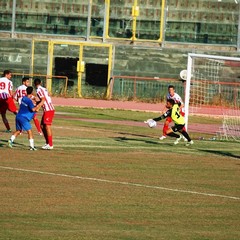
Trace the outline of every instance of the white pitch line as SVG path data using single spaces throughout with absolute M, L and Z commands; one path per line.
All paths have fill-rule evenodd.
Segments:
M 107 183 L 124 185 L 131 186 L 146 188 L 163 190 L 168 191 L 184 193 L 213 197 L 225 198 L 229 199 L 240 200 L 240 197 L 230 196 L 225 195 L 215 194 L 200 192 L 185 190 L 169 188 L 151 185 L 140 184 L 136 183 L 127 182 L 117 181 L 102 179 L 85 177 L 69 175 L 65 174 L 60 174 L 48 172 L 39 171 L 35 170 L 24 169 L 20 168 L 16 168 L 10 167 L 0 166 L 1 169 L 11 170 L 16 171 L 27 172 L 41 174 L 46 175 L 50 175 L 54 176 L 70 178 L 86 180 L 99 182 L 103 182 Z

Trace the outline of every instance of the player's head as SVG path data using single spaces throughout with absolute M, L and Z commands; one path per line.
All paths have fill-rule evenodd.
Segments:
M 27 77 L 23 77 L 22 80 L 22 84 L 26 86 L 28 86 L 30 82 L 29 83 L 29 78 Z
M 34 83 L 35 87 L 36 87 L 40 85 L 41 85 L 41 80 L 39 78 L 35 78 L 37 79 L 34 79 Z
M 166 108 L 171 109 L 175 103 L 176 102 L 172 99 L 167 99 L 166 106 Z
M 33 87 L 32 86 L 28 86 L 26 90 L 28 96 L 29 95 L 33 93 Z
M 175 87 L 173 85 L 169 85 L 168 87 L 168 91 L 171 96 L 173 96 L 175 92 Z
M 11 79 L 12 74 L 10 70 L 4 70 L 3 75 L 5 77 L 9 79 Z

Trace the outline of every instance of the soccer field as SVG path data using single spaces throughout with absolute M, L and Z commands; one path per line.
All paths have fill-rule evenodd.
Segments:
M 39 150 L 34 152 L 28 151 L 28 142 L 26 133 L 18 137 L 12 150 L 7 147 L 7 141 L 10 136 L 1 126 L 0 157 L 0 184 L 1 188 L 0 239 L 46 239 L 117 240 L 115 239 L 128 240 L 165 239 L 169 240 L 200 239 L 236 240 L 240 239 L 240 191 L 239 187 L 240 179 L 240 151 L 238 142 L 210 141 L 211 136 L 207 133 L 189 132 L 194 140 L 194 145 L 186 148 L 183 141 L 176 146 L 172 146 L 174 139 L 169 138 L 161 142 L 157 139 L 161 134 L 161 126 L 155 129 L 151 129 L 144 125 L 143 121 L 155 114 L 150 113 L 97 109 L 63 108 L 58 107 L 53 126 L 54 140 L 54 149 L 50 151 L 44 151 L 39 148 L 45 143 L 41 136 L 35 135 L 36 146 Z M 194 118 L 191 122 L 203 122 L 208 120 Z M 14 117 L 9 115 L 12 127 L 14 123 Z M 197 140 L 204 135 L 204 140 Z M 219 121 L 213 118 L 212 123 Z

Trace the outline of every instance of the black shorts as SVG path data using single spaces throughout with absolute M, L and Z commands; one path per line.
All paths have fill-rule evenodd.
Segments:
M 185 124 L 181 125 L 175 124 L 172 128 L 173 132 L 179 132 L 180 131 L 184 128 Z

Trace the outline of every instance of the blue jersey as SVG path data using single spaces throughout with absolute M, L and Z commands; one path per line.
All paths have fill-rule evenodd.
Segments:
M 32 111 L 33 107 L 34 109 L 34 105 L 31 99 L 26 96 L 25 95 L 22 99 L 22 101 L 20 105 L 20 108 L 18 112 L 17 117 L 25 118 L 26 119 L 30 121 L 33 117 L 35 113 L 35 112 Z

